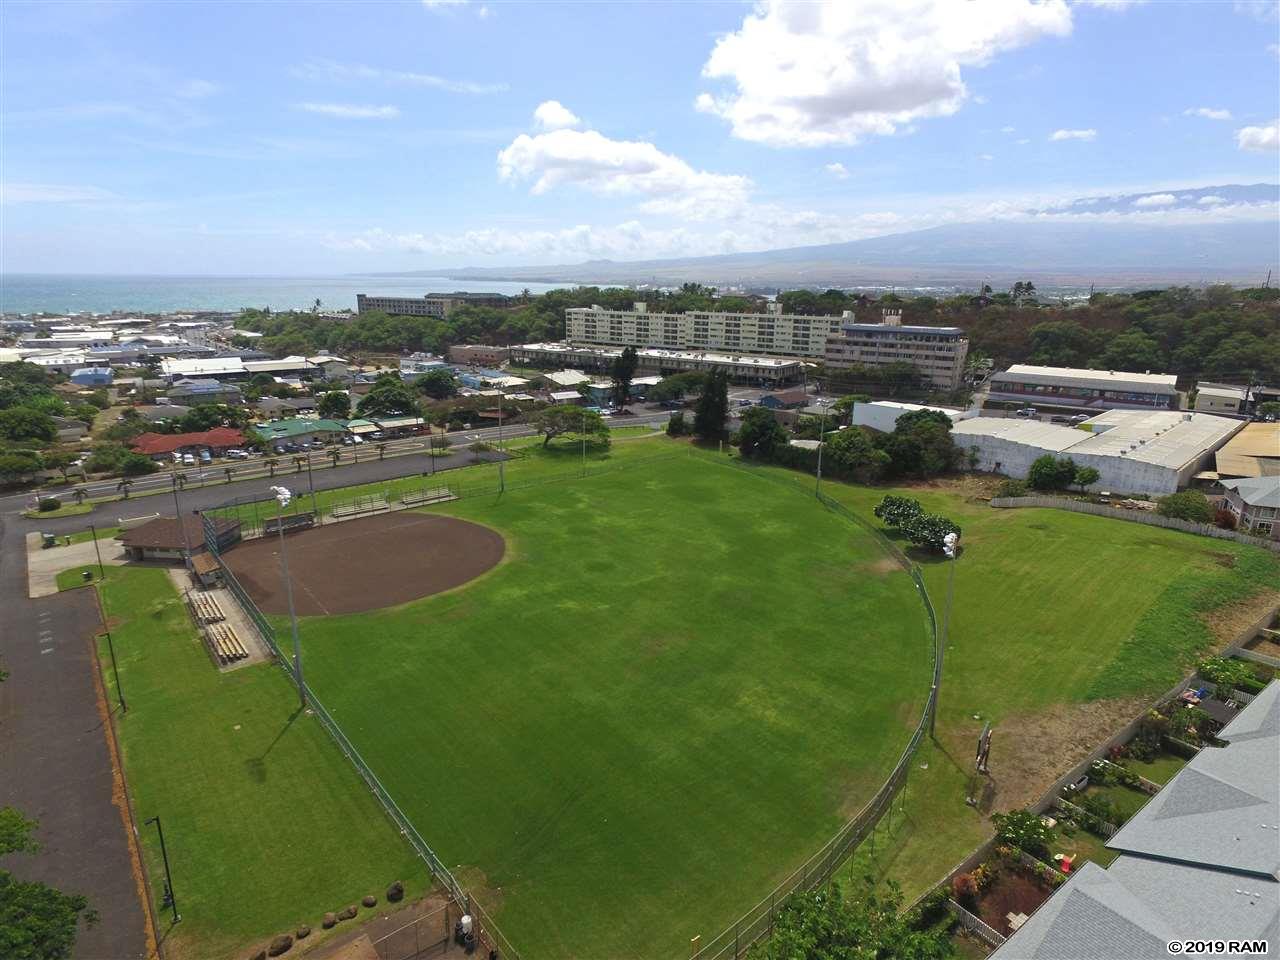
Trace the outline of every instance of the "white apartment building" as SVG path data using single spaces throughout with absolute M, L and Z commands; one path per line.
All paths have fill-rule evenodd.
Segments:
M 610 310 L 597 305 L 566 309 L 567 341 L 592 345 L 651 347 L 677 351 L 714 352 L 724 354 L 750 354 L 820 360 L 824 355 L 826 341 L 849 317 L 791 315 L 781 313 L 779 303 L 770 303 L 768 312 L 761 314 L 693 311 L 685 313 L 649 312 L 645 303 L 635 303 L 632 310 Z
M 884 309 L 882 324 L 844 322 L 825 342 L 825 359 L 827 367 L 832 369 L 885 366 L 895 363 L 911 363 L 932 387 L 942 390 L 956 390 L 961 386 L 968 350 L 968 341 L 963 329 L 958 327 L 902 325 L 900 309 Z

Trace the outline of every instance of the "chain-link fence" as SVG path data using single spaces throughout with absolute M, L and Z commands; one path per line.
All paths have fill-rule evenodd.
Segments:
M 424 960 L 447 952 L 453 932 L 453 925 L 462 914 L 450 903 L 417 918 L 371 942 L 379 960 Z

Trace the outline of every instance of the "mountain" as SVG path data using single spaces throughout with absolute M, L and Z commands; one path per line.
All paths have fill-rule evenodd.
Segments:
M 674 285 L 689 281 L 754 289 L 787 286 L 832 287 L 969 287 L 988 279 L 998 288 L 1019 279 L 1033 279 L 1039 287 L 1128 287 L 1177 283 L 1261 283 L 1269 270 L 1280 266 L 1280 224 L 1277 219 L 1280 185 L 1258 183 L 1085 198 L 1050 207 L 1025 211 L 1016 218 L 944 226 L 847 242 L 724 255 L 625 262 L 602 260 L 566 265 L 421 271 L 417 273 L 470 281 L 501 280 L 561 283 Z M 1217 221 L 1207 220 L 1203 211 L 1216 209 L 1233 215 Z

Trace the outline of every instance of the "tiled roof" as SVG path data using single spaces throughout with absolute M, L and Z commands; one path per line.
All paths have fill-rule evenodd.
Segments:
M 208 431 L 174 434 L 143 433 L 133 440 L 132 447 L 135 452 L 151 455 L 162 453 L 169 453 L 187 447 L 199 447 L 230 448 L 242 445 L 245 441 L 245 435 L 241 431 L 225 427 L 217 427 Z

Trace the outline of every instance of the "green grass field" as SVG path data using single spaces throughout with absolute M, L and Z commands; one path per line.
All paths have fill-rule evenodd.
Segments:
M 180 960 L 233 956 L 253 942 L 311 923 L 318 939 L 323 912 L 339 909 L 371 892 L 381 898 L 389 882 L 401 878 L 412 896 L 430 883 L 425 868 L 391 824 L 356 773 L 313 717 L 298 714 L 296 695 L 278 666 L 260 664 L 221 674 L 212 666 L 166 573 L 159 569 L 109 567 L 101 589 L 129 711 L 116 719 L 122 758 L 138 821 L 161 815 L 183 922 L 171 927 L 160 905 L 163 871 L 154 827 L 141 832 L 165 955 Z M 104 639 L 99 645 L 109 703 L 115 707 L 115 690 Z M 65 587 L 76 581 L 70 570 L 59 579 Z
M 795 489 L 687 454 L 571 483 L 547 484 L 451 504 L 445 512 L 493 526 L 508 538 L 508 559 L 479 581 L 452 593 L 373 613 L 304 620 L 301 631 L 309 682 L 424 836 L 494 910 L 504 931 L 527 957 L 670 956 L 687 950 L 690 936 L 712 937 L 807 857 L 875 791 L 906 743 L 927 694 L 932 660 L 924 610 L 910 578 L 865 533 Z M 558 454 L 537 452 L 509 468 L 509 479 L 529 479 L 568 466 Z

